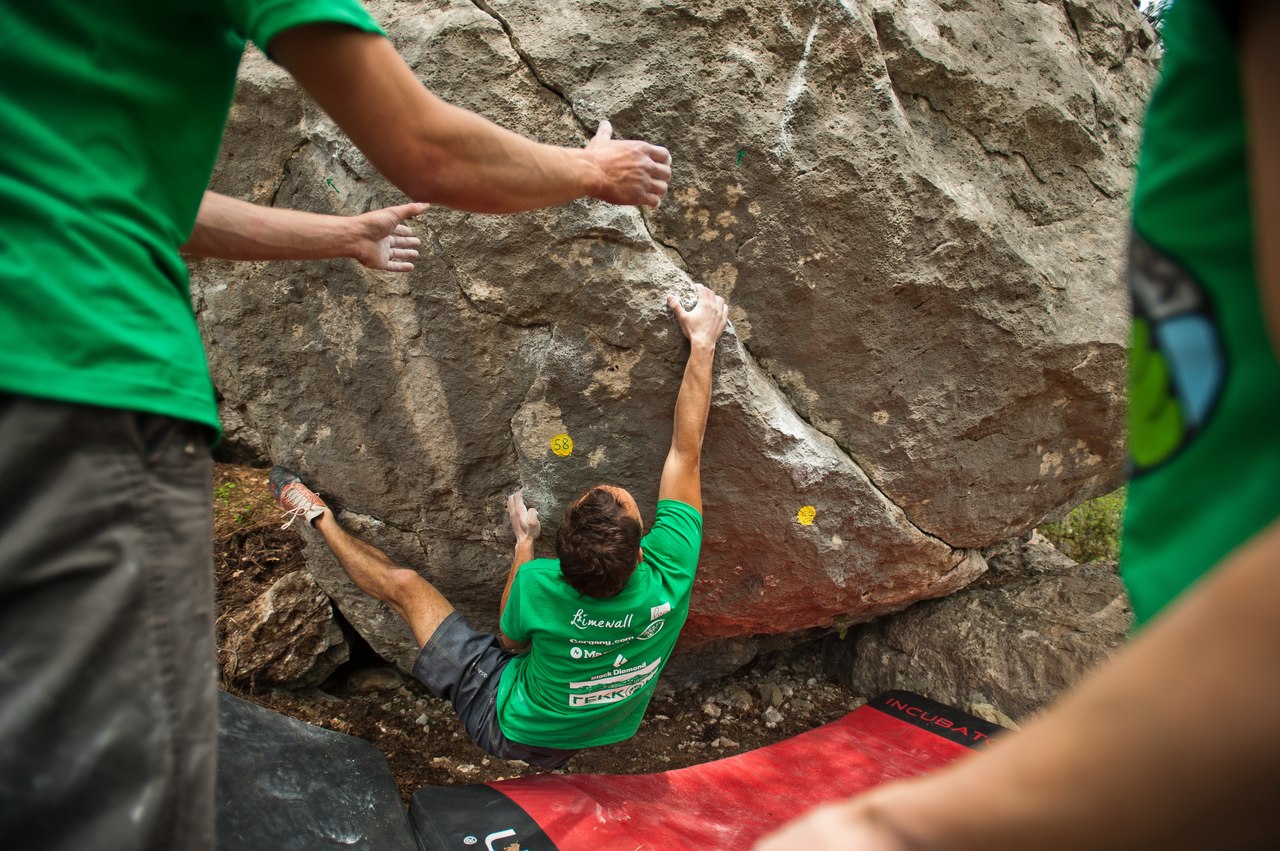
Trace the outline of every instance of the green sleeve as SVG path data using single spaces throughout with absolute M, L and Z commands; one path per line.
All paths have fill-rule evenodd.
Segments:
M 674 500 L 659 500 L 654 526 L 641 542 L 645 560 L 655 569 L 671 579 L 684 578 L 691 581 L 695 573 L 702 539 L 703 516 L 689 504 Z
M 380 26 L 357 0 L 225 0 L 243 36 L 252 41 L 266 54 L 273 39 L 281 33 L 296 26 L 318 23 L 332 23 L 348 25 L 360 31 L 384 34 Z

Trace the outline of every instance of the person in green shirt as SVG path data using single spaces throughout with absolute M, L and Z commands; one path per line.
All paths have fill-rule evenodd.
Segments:
M 488 754 L 550 768 L 562 766 L 578 749 L 621 741 L 635 733 L 688 614 L 702 534 L 700 459 L 709 408 L 715 347 L 727 323 L 727 304 L 708 288 L 699 286 L 697 304 L 687 312 L 673 295 L 667 299 L 691 348 L 676 402 L 671 443 L 661 476 L 655 522 L 646 535 L 637 501 L 622 487 L 600 484 L 578 497 L 566 510 L 555 541 L 557 559 L 534 559 L 534 544 L 541 530 L 536 509 L 527 506 L 520 491 L 507 500 L 515 539 L 515 553 L 500 603 L 500 632 L 496 635 L 475 631 L 441 594 L 415 571 L 395 564 L 386 554 L 346 532 L 322 500 L 286 468 L 274 467 L 270 477 L 273 494 L 292 519 L 301 518 L 314 525 L 349 577 L 364 592 L 388 604 L 408 625 L 422 649 L 412 671 L 435 695 L 451 700 L 470 736 Z
M 258 209 L 206 191 L 233 96 L 238 64 L 249 40 L 285 68 L 394 185 L 414 200 L 491 214 L 524 211 L 590 196 L 611 203 L 657 205 L 666 193 L 671 161 L 665 148 L 613 138 L 606 121 L 583 149 L 538 144 L 441 100 L 424 87 L 359 0 L 133 0 L 127 3 L 61 1 L 0 3 L 0 414 L 0 814 L 0 835 L 11 848 L 205 850 L 212 849 L 216 695 L 211 556 L 210 443 L 219 431 L 215 396 L 191 304 L 184 253 L 246 259 L 348 255 L 384 269 L 407 261 L 412 247 L 395 245 L 401 214 L 381 211 L 346 221 Z

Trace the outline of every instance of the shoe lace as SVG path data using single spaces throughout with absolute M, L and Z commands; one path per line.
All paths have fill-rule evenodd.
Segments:
M 290 528 L 295 520 L 305 517 L 309 509 L 308 506 L 298 506 L 289 509 L 284 512 L 285 521 L 281 527 L 282 531 Z
M 322 507 L 322 503 L 315 500 L 299 489 L 290 487 L 281 493 L 280 501 L 288 506 L 284 512 L 285 521 L 280 528 L 284 530 L 290 528 L 295 520 L 305 517 L 308 512 L 318 507 Z

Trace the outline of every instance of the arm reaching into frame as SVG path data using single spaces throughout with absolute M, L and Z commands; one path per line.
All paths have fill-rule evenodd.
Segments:
M 411 271 L 420 241 L 404 222 L 425 211 L 429 205 L 415 202 L 381 209 L 355 216 L 332 216 L 256 205 L 213 192 L 205 192 L 193 231 L 182 251 L 189 255 L 235 260 L 319 259 L 333 257 L 352 257 L 370 269 L 397 272 Z
M 607 120 L 584 148 L 566 148 L 537 143 L 504 129 L 470 111 L 450 105 L 426 89 L 385 37 L 333 24 L 314 24 L 288 29 L 271 41 L 270 51 L 383 174 L 410 197 L 472 212 L 497 213 L 517 212 L 561 204 L 585 195 L 616 204 L 657 206 L 666 193 L 670 177 L 670 156 L 666 149 L 640 141 L 614 140 Z
M 712 368 L 717 342 L 727 325 L 728 307 L 724 299 L 706 287 L 698 285 L 698 303 L 687 312 L 674 295 L 667 296 L 667 304 L 677 318 L 682 331 L 690 343 L 690 352 L 675 407 L 671 446 L 665 461 L 660 483 L 659 498 L 683 501 L 701 513 L 700 461 L 711 396 Z

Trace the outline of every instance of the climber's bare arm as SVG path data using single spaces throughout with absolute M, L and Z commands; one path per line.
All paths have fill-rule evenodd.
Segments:
M 616 204 L 657 206 L 666 193 L 670 175 L 670 157 L 665 148 L 638 141 L 612 140 L 609 122 L 603 122 L 595 137 L 582 149 L 539 144 L 502 128 L 473 113 L 446 103 L 424 87 L 385 37 L 334 24 L 315 24 L 288 29 L 271 42 L 270 51 L 388 179 L 412 198 L 475 212 L 504 213 L 557 205 L 586 195 Z
M 540 534 L 540 526 L 537 509 L 525 505 L 522 489 L 509 496 L 507 506 L 515 541 L 515 548 L 512 563 L 500 600 L 499 623 L 504 614 L 514 580 L 521 566 L 534 558 L 534 543 Z M 519 651 L 529 647 L 527 642 L 516 642 L 499 631 L 500 642 L 509 650 Z
M 712 369 L 717 342 L 726 327 L 728 307 L 723 298 L 704 286 L 698 286 L 698 303 L 687 312 L 675 296 L 668 296 L 668 305 L 677 317 L 682 331 L 690 343 L 690 352 L 675 407 L 672 441 L 665 461 L 660 483 L 659 499 L 671 499 L 687 503 L 701 513 L 702 509 L 700 474 L 701 452 L 709 411 L 712 383 Z

